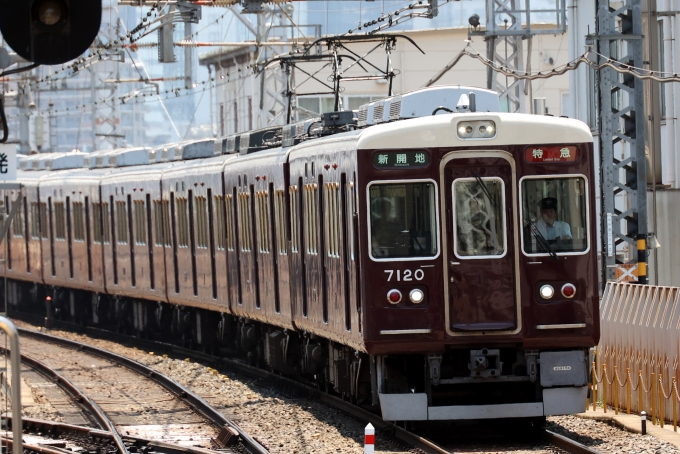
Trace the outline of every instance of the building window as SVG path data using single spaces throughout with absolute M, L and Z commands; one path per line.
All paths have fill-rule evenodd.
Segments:
M 224 111 L 224 103 L 220 103 L 220 114 L 219 112 L 220 118 L 220 128 L 221 136 L 225 136 L 225 130 Z
M 233 105 L 234 123 L 234 133 L 235 133 L 239 132 L 238 123 L 238 105 L 237 101 L 233 101 Z

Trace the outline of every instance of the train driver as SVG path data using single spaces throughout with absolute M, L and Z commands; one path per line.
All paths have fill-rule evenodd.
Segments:
M 545 239 L 551 244 L 558 241 L 568 240 L 572 239 L 571 229 L 569 224 L 567 222 L 556 220 L 557 199 L 553 197 L 547 197 L 542 199 L 539 203 L 541 210 L 541 219 L 536 222 L 536 227 Z

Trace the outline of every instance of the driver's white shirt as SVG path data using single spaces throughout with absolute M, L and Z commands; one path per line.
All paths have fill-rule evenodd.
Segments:
M 570 227 L 568 223 L 561 221 L 555 220 L 552 226 L 547 224 L 542 218 L 535 223 L 536 227 L 546 240 L 552 241 L 558 238 L 564 239 L 568 239 L 572 238 Z

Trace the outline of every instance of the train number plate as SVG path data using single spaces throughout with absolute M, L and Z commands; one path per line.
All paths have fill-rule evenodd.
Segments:
M 400 282 L 416 281 L 420 281 L 424 279 L 424 271 L 421 269 L 417 269 L 414 271 L 408 269 L 404 270 L 383 270 L 387 275 L 387 281 L 389 282 L 393 280 Z

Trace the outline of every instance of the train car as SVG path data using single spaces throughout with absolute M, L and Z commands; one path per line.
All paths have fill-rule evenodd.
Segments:
M 364 105 L 358 112 L 332 112 L 300 124 L 268 128 L 218 140 L 210 150 L 229 155 L 177 164 L 168 168 L 141 166 L 101 181 L 100 191 L 121 207 L 121 215 L 111 210 L 110 229 L 124 231 L 131 241 L 144 230 L 164 239 L 153 252 L 164 255 L 165 298 L 153 298 L 136 280 L 109 287 L 110 274 L 121 267 L 135 268 L 131 244 L 122 256 L 104 255 L 107 300 L 130 298 L 156 323 L 138 323 L 137 309 L 122 309 L 90 322 L 121 327 L 134 323 L 138 335 L 160 336 L 230 354 L 246 353 L 251 362 L 309 381 L 379 412 L 388 420 L 447 420 L 513 417 L 542 421 L 546 416 L 584 411 L 587 391 L 587 349 L 597 344 L 599 336 L 595 239 L 593 138 L 588 127 L 580 121 L 546 116 L 501 113 L 498 95 L 488 90 L 446 85 L 408 93 Z M 157 159 L 186 158 L 184 143 L 156 149 Z M 149 215 L 150 203 L 157 201 L 166 208 Z M 145 186 L 141 197 L 141 181 L 162 190 L 162 197 Z M 51 285 L 69 288 L 73 284 L 65 278 Z M 133 203 L 146 203 L 135 218 Z

